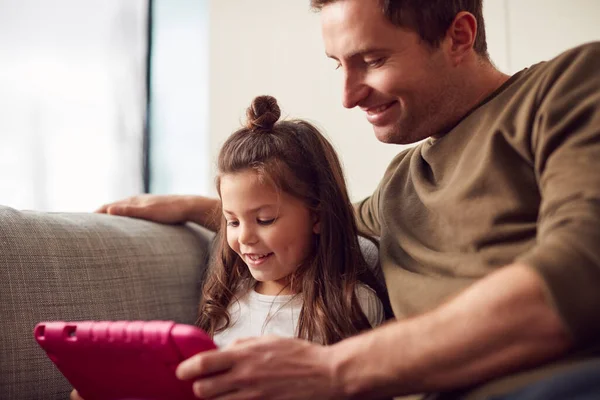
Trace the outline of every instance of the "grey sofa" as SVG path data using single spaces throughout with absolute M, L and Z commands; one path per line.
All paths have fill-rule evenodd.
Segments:
M 207 261 L 212 234 L 196 225 L 168 226 L 141 220 L 97 214 L 49 213 L 16 210 L 0 206 L 0 400 L 43 399 L 67 399 L 71 388 L 34 340 L 33 329 L 36 323 L 46 320 L 124 320 L 173 320 L 177 322 L 194 324 L 196 318 L 203 272 Z M 360 244 L 370 266 L 376 266 L 378 259 L 377 248 L 366 239 Z
M 183 323 L 194 323 L 197 312 L 200 284 L 206 262 L 211 234 L 195 225 L 169 226 L 128 218 L 94 214 L 83 214 L 24 212 L 0 206 L 0 399 L 68 399 L 70 386 L 41 350 L 33 338 L 33 329 L 36 323 L 45 320 L 115 320 L 119 319 L 160 320 L 173 320 Z

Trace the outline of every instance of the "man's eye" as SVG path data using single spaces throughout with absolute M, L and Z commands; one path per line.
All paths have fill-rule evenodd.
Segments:
M 370 67 L 374 67 L 374 68 L 378 67 L 382 65 L 384 61 L 384 58 L 377 58 L 379 59 L 369 60 L 365 60 L 365 64 L 366 64 Z
M 264 219 L 266 220 L 261 219 L 257 219 L 258 224 L 261 225 L 271 225 L 275 220 L 275 218 L 271 218 L 273 219 Z
M 237 221 L 227 221 L 227 226 L 232 227 L 237 227 L 239 224 L 239 222 Z

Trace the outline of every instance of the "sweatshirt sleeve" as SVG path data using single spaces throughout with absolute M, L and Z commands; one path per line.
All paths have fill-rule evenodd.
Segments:
M 576 343 L 580 346 L 600 341 L 600 120 L 600 43 L 572 50 L 561 57 L 546 75 L 539 93 L 539 106 L 533 120 L 533 128 L 531 132 L 531 150 L 534 157 L 535 171 L 542 199 L 538 217 L 537 244 L 532 250 L 517 259 L 533 268 L 544 278 L 549 296 Z
M 392 160 L 379 184 L 372 195 L 353 205 L 355 217 L 356 218 L 358 230 L 363 233 L 375 237 L 380 237 L 383 221 L 381 220 L 382 210 L 382 203 L 385 197 L 385 193 L 389 182 L 394 176 L 399 165 L 414 148 L 410 148 L 401 152 Z
M 379 237 L 381 234 L 381 228 L 379 214 L 379 201 L 380 185 L 372 195 L 353 205 L 358 230 L 363 233 L 375 237 Z

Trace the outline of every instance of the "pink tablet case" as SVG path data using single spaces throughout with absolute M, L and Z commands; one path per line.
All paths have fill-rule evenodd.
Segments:
M 59 369 L 85 400 L 164 400 L 168 399 L 177 400 L 196 399 L 193 394 L 191 381 L 184 382 L 177 379 L 174 371 L 181 361 L 199 352 L 217 348 L 210 337 L 200 329 L 189 325 L 177 324 L 171 321 L 95 321 L 73 322 L 52 321 L 39 323 L 34 330 L 36 340 Z

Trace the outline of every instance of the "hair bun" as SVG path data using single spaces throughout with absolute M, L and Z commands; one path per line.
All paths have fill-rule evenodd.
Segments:
M 253 99 L 251 106 L 247 110 L 247 120 L 246 127 L 250 130 L 271 130 L 282 114 L 275 98 L 267 95 L 262 96 L 259 96 Z

